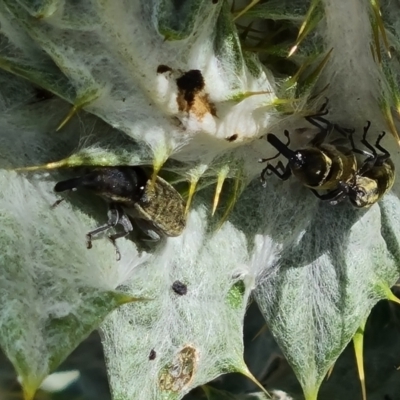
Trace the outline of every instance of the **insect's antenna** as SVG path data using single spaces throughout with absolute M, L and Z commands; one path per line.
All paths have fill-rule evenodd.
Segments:
M 262 159 L 259 159 L 259 161 L 260 163 L 269 161 L 273 160 L 277 158 L 282 154 L 280 150 L 278 148 L 279 152 L 274 156 L 269 158 Z M 288 139 L 286 144 L 283 144 L 281 141 L 280 143 L 285 146 L 288 147 L 290 143 L 290 138 L 288 130 L 286 130 L 285 129 L 284 134 L 287 138 Z M 270 135 L 275 136 L 272 134 L 268 134 L 268 136 Z M 267 140 L 272 144 L 268 139 Z M 273 147 L 277 148 L 276 146 Z
M 267 135 L 267 141 L 279 151 L 279 154 L 282 154 L 285 158 L 289 159 L 293 157 L 295 153 L 295 152 L 291 150 L 287 147 L 290 142 L 288 130 L 285 130 L 285 136 L 288 137 L 288 144 L 284 144 L 278 137 L 272 134 L 271 133 Z

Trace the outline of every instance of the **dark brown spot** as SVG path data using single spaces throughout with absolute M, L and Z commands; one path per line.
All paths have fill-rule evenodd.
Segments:
M 153 348 L 150 352 L 148 359 L 150 360 L 154 360 L 156 357 L 156 352 Z
M 231 142 L 235 141 L 238 137 L 238 134 L 235 134 L 231 136 L 226 138 L 227 141 Z
M 176 81 L 179 91 L 182 95 L 187 104 L 189 109 L 192 107 L 194 101 L 195 95 L 201 91 L 204 87 L 204 80 L 200 70 L 190 70 L 184 74 L 179 78 Z
M 213 5 L 214 4 L 217 4 L 218 2 L 218 0 L 212 0 Z
M 27 104 L 32 104 L 50 99 L 55 97 L 55 95 L 51 92 L 47 91 L 47 90 L 40 87 L 35 87 L 34 90 L 34 99 Z
M 183 283 L 178 280 L 172 284 L 172 288 L 175 293 L 179 295 L 186 295 L 187 293 L 187 286 Z
M 172 68 L 169 67 L 165 65 L 159 65 L 157 69 L 157 73 L 160 74 L 172 71 Z

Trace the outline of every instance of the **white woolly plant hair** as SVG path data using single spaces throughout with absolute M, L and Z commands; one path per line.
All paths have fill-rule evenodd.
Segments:
M 0 312 L 0 344 L 20 374 L 27 399 L 31 399 L 41 380 L 105 318 L 101 328 L 113 399 L 174 399 L 226 372 L 250 374 L 243 360 L 242 323 L 251 290 L 269 327 L 295 371 L 307 400 L 315 400 L 324 376 L 379 299 L 388 297 L 389 288 L 399 276 L 399 215 L 398 186 L 369 210 L 354 211 L 347 203 L 334 208 L 319 201 L 295 179 L 284 183 L 271 176 L 265 189 L 259 182 L 259 157 L 270 157 L 277 152 L 261 137 L 271 130 L 283 140 L 283 129 L 308 128 L 305 135 L 292 140 L 294 146 L 300 145 L 316 132 L 301 116 L 283 117 L 272 106 L 278 91 L 274 76 L 254 58 L 243 55 L 227 3 L 195 0 L 178 12 L 167 2 L 109 0 L 80 2 L 36 2 L 6 0 L 0 1 L 0 20 L 8 45 L 2 52 L 5 68 L 41 85 L 63 99 L 97 116 L 120 132 L 86 113 L 68 122 L 59 134 L 53 131 L 68 110 L 64 102 L 55 98 L 32 105 L 26 104 L 28 95 L 34 96 L 33 89 L 19 78 L 1 74 L 3 92 L 0 147 L 2 167 L 1 219 L 2 269 L 0 295 L 4 306 Z M 70 173 L 17 174 L 8 170 L 26 165 L 38 165 L 62 159 L 64 166 L 90 165 L 149 164 L 159 169 L 167 159 L 181 162 L 175 171 L 184 179 L 195 181 L 205 174 L 214 179 L 219 176 L 240 177 L 243 191 L 227 221 L 219 230 L 210 213 L 213 191 L 209 188 L 196 194 L 183 235 L 165 240 L 150 251 L 142 251 L 132 240 L 120 239 L 122 261 L 116 262 L 113 247 L 105 240 L 94 241 L 92 250 L 85 249 L 85 232 L 105 222 L 105 207 L 92 198 L 67 196 L 65 201 L 52 209 L 56 197 L 52 192 L 53 184 Z M 355 139 L 360 140 L 365 120 L 372 120 L 372 141 L 385 126 L 379 105 L 387 96 L 386 77 L 370 54 L 371 31 L 369 3 L 361 1 L 342 3 L 325 0 L 321 5 L 325 16 L 312 39 L 323 44 L 322 52 L 334 49 L 314 91 L 330 85 L 324 93 L 329 99 L 329 119 L 356 130 Z M 190 70 L 200 70 L 205 84 L 195 95 L 192 103 L 183 99 L 176 81 Z M 398 152 L 390 135 L 383 141 L 397 163 Z M 185 295 L 176 294 L 171 287 L 177 279 L 188 287 Z M 144 301 L 121 306 L 111 314 L 115 307 L 138 298 Z M 299 103 L 304 107 L 309 92 L 305 93 Z

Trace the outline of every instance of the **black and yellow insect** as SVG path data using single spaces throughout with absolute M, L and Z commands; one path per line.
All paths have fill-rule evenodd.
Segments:
M 395 179 L 395 166 L 390 157 L 390 153 L 386 149 L 382 147 L 380 143 L 387 132 L 383 132 L 378 137 L 374 147 L 367 141 L 366 136 L 371 124 L 368 120 L 361 142 L 371 153 L 355 148 L 353 141 L 352 132 L 349 136 L 354 151 L 366 157 L 361 163 L 356 173 L 353 178 L 347 182 L 340 182 L 338 187 L 335 191 L 318 197 L 324 200 L 330 200 L 332 204 L 336 204 L 347 197 L 355 208 L 368 208 L 380 200 L 393 186 Z M 377 153 L 376 149 L 381 150 L 381 154 Z M 331 199 L 334 194 L 335 200 Z
M 268 164 L 261 174 L 261 178 L 265 182 L 265 175 L 273 173 L 281 179 L 286 181 L 292 174 L 304 185 L 309 188 L 317 197 L 334 205 L 348 197 L 353 206 L 360 208 L 368 208 L 381 199 L 392 188 L 395 178 L 395 167 L 390 157 L 390 153 L 379 144 L 385 135 L 385 131 L 378 137 L 374 147 L 367 141 L 366 136 L 370 126 L 369 120 L 364 130 L 363 138 L 361 142 L 370 152 L 358 149 L 355 145 L 353 136 L 354 130 L 344 129 L 337 125 L 331 123 L 323 117 L 328 111 L 305 118 L 311 123 L 320 128 L 319 133 L 305 147 L 295 151 L 288 148 L 290 140 L 285 144 L 272 134 L 267 135 L 267 141 L 279 151 L 278 155 L 268 159 L 262 159 L 261 162 L 272 160 L 281 154 L 289 161 L 285 167 L 281 161 L 275 166 Z M 327 138 L 334 128 L 346 138 L 347 146 L 341 138 L 328 142 Z M 362 160 L 357 160 L 356 153 L 366 157 Z M 326 190 L 329 192 L 321 195 L 318 190 Z M 285 134 L 289 139 L 289 134 L 286 130 Z M 376 148 L 383 153 L 378 154 Z
M 283 180 L 287 180 L 293 174 L 302 184 L 311 189 L 326 190 L 330 190 L 337 189 L 340 182 L 348 182 L 353 178 L 357 170 L 357 160 L 353 149 L 349 148 L 345 140 L 339 139 L 329 142 L 327 140 L 335 126 L 323 117 L 329 111 L 306 117 L 310 123 L 321 129 L 314 138 L 304 147 L 297 150 L 293 150 L 289 149 L 290 140 L 288 131 L 285 131 L 285 136 L 288 137 L 288 143 L 284 145 L 276 136 L 271 133 L 267 135 L 267 141 L 279 151 L 278 155 L 269 159 L 261 159 L 260 162 L 270 161 L 281 154 L 289 161 L 285 167 L 280 160 L 275 167 L 269 162 L 261 174 L 262 181 L 265 181 L 265 175 L 273 173 Z M 325 126 L 321 125 L 322 122 Z

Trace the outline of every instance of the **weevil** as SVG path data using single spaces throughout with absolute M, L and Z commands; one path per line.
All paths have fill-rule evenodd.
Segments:
M 363 137 L 361 143 L 369 149 L 370 153 L 356 147 L 354 140 L 354 129 L 345 129 L 336 124 L 331 123 L 323 117 L 327 111 L 306 118 L 309 122 L 320 128 L 320 132 L 306 146 L 295 151 L 289 149 L 289 132 L 285 129 L 285 134 L 288 138 L 288 143 L 284 144 L 273 134 L 267 134 L 267 141 L 280 152 L 272 158 L 259 160 L 263 162 L 270 161 L 281 154 L 289 160 L 286 168 L 281 161 L 275 166 L 268 164 L 261 174 L 261 178 L 265 182 L 265 175 L 273 173 L 283 180 L 287 180 L 292 174 L 303 184 L 310 189 L 319 199 L 330 202 L 333 206 L 348 197 L 353 206 L 357 208 L 368 208 L 380 200 L 393 186 L 395 178 L 395 167 L 388 151 L 379 144 L 385 135 L 385 131 L 379 135 L 374 147 L 367 140 L 366 136 L 371 124 L 369 120 L 364 130 Z M 346 138 L 350 147 L 346 146 L 341 138 L 328 142 L 327 139 L 333 128 Z M 362 160 L 357 159 L 356 154 L 360 154 L 367 157 Z M 320 194 L 318 190 L 328 190 L 328 193 Z M 383 153 L 378 154 L 376 148 Z M 320 124 L 325 123 L 325 127 Z
M 380 143 L 387 132 L 382 132 L 378 137 L 374 147 L 368 142 L 366 137 L 371 124 L 368 120 L 367 124 L 364 128 L 363 138 L 361 142 L 371 153 L 355 148 L 354 144 L 353 133 L 348 134 L 355 152 L 367 157 L 361 163 L 352 179 L 346 182 L 340 182 L 336 190 L 326 194 L 317 196 L 323 200 L 329 200 L 333 205 L 338 203 L 347 197 L 355 208 L 368 208 L 380 200 L 393 186 L 395 179 L 395 166 L 390 156 L 390 154 Z M 377 154 L 376 148 L 382 153 Z
M 285 135 L 288 139 L 288 143 L 284 144 L 279 138 L 270 132 L 267 136 L 267 140 L 271 145 L 277 149 L 279 153 L 275 156 L 268 159 L 261 159 L 260 162 L 270 161 L 282 154 L 288 161 L 285 167 L 280 160 L 275 167 L 269 162 L 261 174 L 261 178 L 264 182 L 266 173 L 273 173 L 283 180 L 287 180 L 293 175 L 305 186 L 312 189 L 325 190 L 329 190 L 336 189 L 340 182 L 346 182 L 352 179 L 357 170 L 357 160 L 353 149 L 348 147 L 343 139 L 338 139 L 328 142 L 327 139 L 331 133 L 335 126 L 323 117 L 329 111 L 325 111 L 312 116 L 307 116 L 306 119 L 311 123 L 321 129 L 316 136 L 304 147 L 297 150 L 292 150 L 288 147 L 290 143 L 289 132 L 285 129 Z M 321 122 L 326 124 L 325 128 Z
M 120 166 L 116 167 L 96 167 L 77 177 L 59 182 L 54 187 L 55 192 L 62 192 L 68 190 L 86 189 L 103 198 L 109 204 L 108 219 L 107 223 L 88 232 L 86 236 L 86 245 L 89 250 L 92 246 L 92 238 L 98 234 L 118 225 L 122 225 L 123 231 L 109 236 L 116 249 L 117 259 L 120 260 L 120 253 L 115 243 L 117 239 L 127 236 L 133 229 L 132 220 L 153 240 L 158 240 L 163 236 L 173 237 L 178 236 L 182 233 L 186 225 L 185 212 L 185 202 L 179 193 L 166 181 L 157 175 L 154 185 L 143 168 L 136 166 Z

